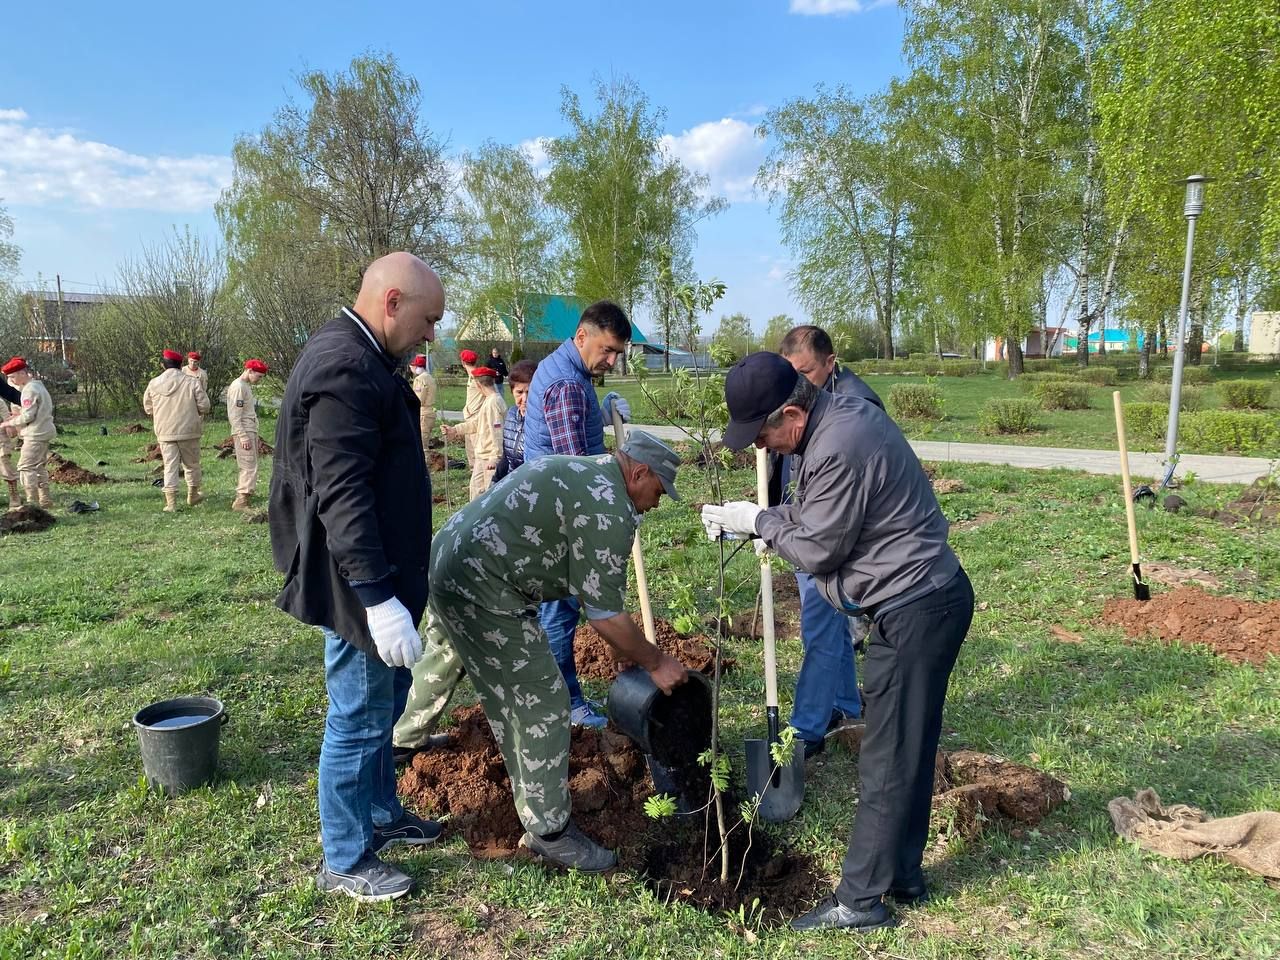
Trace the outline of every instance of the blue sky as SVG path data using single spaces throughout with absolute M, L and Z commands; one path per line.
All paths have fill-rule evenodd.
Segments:
M 162 238 L 174 225 L 217 237 L 211 205 L 231 176 L 230 150 L 236 135 L 260 130 L 297 87 L 293 79 L 301 69 L 342 70 L 361 51 L 391 51 L 422 86 L 424 120 L 458 153 L 488 139 L 519 144 L 562 133 L 559 90 L 565 84 L 589 99 L 593 75 L 629 75 L 665 114 L 668 143 L 689 166 L 705 173 L 733 206 L 701 229 L 695 264 L 701 276 L 724 279 L 730 289 L 717 314 L 742 310 L 761 328 L 778 311 L 804 316 L 787 289 L 788 253 L 779 241 L 776 218 L 749 183 L 768 146 L 751 134 L 763 110 L 811 93 L 819 82 L 871 93 L 901 69 L 902 14 L 885 0 L 744 0 L 740 2 L 546 3 L 492 2 L 374 6 L 325 2 L 192 5 L 145 3 L 59 5 L 56 18 L 40 5 L 11 6 L 0 18 L 10 42 L 0 63 L 0 198 L 15 221 L 15 240 L 24 251 L 19 277 L 28 281 L 60 273 L 71 290 L 111 286 L 119 262 Z

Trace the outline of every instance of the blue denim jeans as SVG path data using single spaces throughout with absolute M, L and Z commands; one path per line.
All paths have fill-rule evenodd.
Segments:
M 574 638 L 580 614 L 580 603 L 576 598 L 570 597 L 563 600 L 548 601 L 540 604 L 539 619 L 548 638 L 550 648 L 563 677 L 569 694 L 571 711 L 585 703 L 577 676 L 574 655 Z
M 802 738 L 809 741 L 823 740 L 834 707 L 853 717 L 861 716 L 862 707 L 858 689 L 849 617 L 829 604 L 819 592 L 811 574 L 796 572 L 801 604 L 801 631 L 804 654 L 797 678 L 790 722 Z
M 324 629 L 326 684 L 329 702 L 319 767 L 319 809 L 325 861 L 332 870 L 345 871 L 355 866 L 371 845 L 373 824 L 385 825 L 399 818 L 404 811 L 397 797 L 391 738 L 394 724 L 403 711 L 412 679 L 409 669 L 388 667 L 376 654 L 365 653 L 329 629 Z

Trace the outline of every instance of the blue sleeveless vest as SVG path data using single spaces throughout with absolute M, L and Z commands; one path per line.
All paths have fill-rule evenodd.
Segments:
M 548 388 L 557 383 L 565 381 L 580 383 L 586 389 L 589 399 L 586 408 L 585 434 L 587 439 L 587 449 L 573 452 L 577 455 L 604 454 L 604 436 L 603 413 L 595 398 L 594 386 L 573 340 L 568 339 L 539 364 L 531 382 L 524 429 L 524 455 L 526 464 L 553 453 L 542 401 Z

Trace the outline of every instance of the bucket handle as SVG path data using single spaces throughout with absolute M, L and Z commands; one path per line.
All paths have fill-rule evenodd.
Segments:
M 220 726 L 225 726 L 230 721 L 229 712 L 224 709 L 224 711 L 221 717 L 220 722 Z

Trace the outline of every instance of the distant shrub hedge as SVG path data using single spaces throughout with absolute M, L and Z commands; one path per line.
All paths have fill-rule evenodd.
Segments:
M 1022 399 L 994 399 L 986 401 L 979 414 L 979 429 L 984 434 L 1017 434 L 1030 432 L 1036 429 L 1036 419 L 1039 409 L 1034 401 Z
M 941 389 L 934 384 L 904 384 L 893 384 L 888 394 L 887 402 L 890 414 L 897 420 L 913 420 L 918 419 L 941 420 L 944 415 L 944 403 Z

